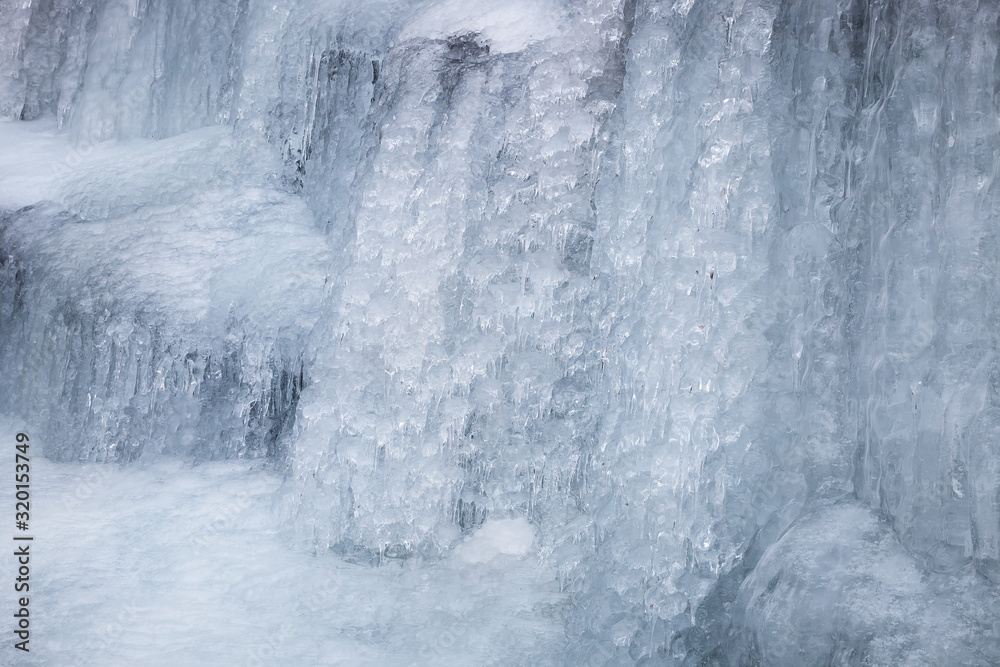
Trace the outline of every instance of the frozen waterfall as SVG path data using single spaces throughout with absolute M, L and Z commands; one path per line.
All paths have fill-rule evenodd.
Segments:
M 205 0 L 0 0 L 0 438 L 32 434 L 37 577 L 31 654 L 0 646 L 8 664 L 959 665 L 1000 665 L 1000 4 L 917 0 Z M 0 497 L 14 501 L 14 456 L 5 454 Z M 17 569 L 6 555 L 0 578 Z

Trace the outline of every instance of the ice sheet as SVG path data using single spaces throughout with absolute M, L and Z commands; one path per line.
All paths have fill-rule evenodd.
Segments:
M 32 617 L 30 655 L 18 654 L 7 640 L 0 647 L 0 661 L 22 665 L 254 665 L 558 664 L 563 637 L 562 622 L 569 597 L 559 589 L 554 570 L 541 561 L 537 550 L 523 550 L 482 563 L 455 555 L 435 564 L 396 563 L 377 569 L 289 549 L 283 528 L 271 510 L 271 498 L 280 478 L 249 461 L 216 462 L 195 466 L 175 460 L 124 468 L 103 465 L 54 463 L 41 456 L 44 443 L 31 441 L 32 543 L 30 610 Z M 13 479 L 13 456 L 0 458 L 0 477 Z M 0 562 L 3 572 L 13 572 L 12 550 L 6 548 Z M 12 444 L 15 430 L 5 419 L 0 439 Z M 13 591 L 2 594 L 4 608 L 12 608 Z

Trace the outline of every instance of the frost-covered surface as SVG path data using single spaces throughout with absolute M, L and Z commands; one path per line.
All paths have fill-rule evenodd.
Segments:
M 562 633 L 536 657 L 574 664 L 920 664 L 1000 662 L 996 599 L 1000 550 L 1000 451 L 997 344 L 998 10 L 988 3 L 590 0 L 586 2 L 98 1 L 40 0 L 29 7 L 0 1 L 0 111 L 13 121 L 0 126 L 4 267 L 4 405 L 48 436 L 57 459 L 146 460 L 158 452 L 193 459 L 261 456 L 284 474 L 272 497 L 290 548 L 390 568 L 455 558 L 469 565 L 536 552 L 571 598 Z
M 316 322 L 326 280 L 327 246 L 304 202 L 255 179 L 240 178 L 231 129 L 207 128 L 157 142 L 144 140 L 96 145 L 82 155 L 48 123 L 0 123 L 0 140 L 7 146 L 0 186 L 8 209 L 2 214 L 3 282 L 3 390 L 6 407 L 43 424 L 52 444 L 48 455 L 62 459 L 130 461 L 146 451 L 210 457 L 274 455 L 294 417 L 295 404 L 305 379 L 302 338 Z
M 435 564 L 421 567 L 402 561 L 378 569 L 290 550 L 278 520 L 271 512 L 271 498 L 281 479 L 249 461 L 211 462 L 196 467 L 171 460 L 120 468 L 103 465 L 52 463 L 39 456 L 41 444 L 33 443 L 33 525 L 31 609 L 33 631 L 30 655 L 21 655 L 6 640 L 0 648 L 0 663 L 12 665 L 137 665 L 164 666 L 269 665 L 558 664 L 568 597 L 528 541 L 480 559 L 454 553 Z M 488 523 L 482 527 L 487 543 L 519 530 Z M 11 549 L 0 561 L 5 572 L 15 567 Z M 13 462 L 4 457 L 1 473 L 13 477 Z M 10 609 L 15 594 L 5 590 L 1 602 Z M 1 436 L 12 440 L 15 431 L 5 422 Z M 473 534 L 470 545 L 483 540 Z
M 806 514 L 766 552 L 741 587 L 739 602 L 754 641 L 745 645 L 734 643 L 729 649 L 744 652 L 727 656 L 735 664 L 741 659 L 756 664 L 973 665 L 996 665 L 998 643 L 996 622 L 1000 615 L 1000 599 L 981 583 L 971 567 L 952 574 L 921 572 L 893 534 L 889 525 L 867 509 L 850 503 L 822 506 Z

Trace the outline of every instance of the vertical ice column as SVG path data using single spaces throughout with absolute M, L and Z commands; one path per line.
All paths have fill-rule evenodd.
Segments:
M 839 263 L 837 204 L 845 186 L 842 142 L 849 93 L 850 16 L 834 3 L 757 3 L 738 5 L 722 3 L 675 4 L 671 13 L 639 3 L 619 121 L 621 142 L 603 173 L 599 197 L 604 278 L 608 281 L 603 324 L 608 329 L 607 413 L 590 469 L 588 504 L 596 516 L 597 550 L 589 570 L 591 596 L 577 618 L 600 644 L 616 643 L 632 657 L 702 655 L 720 641 L 722 605 L 733 592 L 725 577 L 738 577 L 795 519 L 810 496 L 847 493 L 851 447 L 842 435 L 845 281 Z
M 64 0 L 41 0 L 36 3 L 8 3 L 0 6 L 5 24 L 0 33 L 4 70 L 0 83 L 0 113 L 11 118 L 33 119 L 54 112 L 61 125 L 68 121 L 75 144 L 87 147 L 106 139 L 141 136 L 166 137 L 217 122 L 228 122 L 235 95 L 242 45 L 242 29 L 248 9 L 246 0 L 206 3 L 153 0 L 113 0 L 81 3 Z
M 588 591 L 577 613 L 579 630 L 602 646 L 617 646 L 622 658 L 662 657 L 675 633 L 691 625 L 699 603 L 720 575 L 734 565 L 756 529 L 751 506 L 755 485 L 771 464 L 771 446 L 759 417 L 766 400 L 752 389 L 768 365 L 768 340 L 749 320 L 762 297 L 772 217 L 771 149 L 767 119 L 773 94 L 768 62 L 774 7 L 750 5 L 740 8 L 724 3 L 675 3 L 671 12 L 639 2 L 616 132 L 621 139 L 614 156 L 604 167 L 599 192 L 599 257 L 606 298 L 602 320 L 608 347 L 605 383 L 607 406 L 599 443 L 590 460 L 587 505 L 595 517 L 597 551 L 587 565 Z M 675 651 L 697 650 L 698 638 L 674 642 Z
M 414 43 L 395 50 L 386 61 L 382 75 L 386 80 L 373 121 L 378 134 L 370 137 L 367 173 L 358 193 L 354 240 L 348 265 L 336 279 L 337 309 L 317 335 L 316 385 L 303 408 L 304 426 L 296 447 L 294 467 L 307 492 L 302 510 L 315 519 L 315 538 L 330 544 L 356 544 L 368 548 L 392 548 L 395 556 L 421 545 L 438 521 L 460 471 L 443 456 L 444 443 L 435 432 L 426 433 L 428 411 L 447 389 L 448 378 L 435 381 L 433 358 L 444 346 L 445 320 L 439 287 L 461 253 L 465 224 L 481 205 L 472 184 L 475 150 L 471 135 L 483 112 L 484 68 L 467 61 L 446 88 L 438 77 L 450 46 L 440 43 Z M 467 49 L 466 59 L 474 59 L 478 46 L 471 41 L 454 48 Z
M 481 185 L 488 193 L 484 214 L 469 223 L 457 276 L 447 285 L 451 326 L 455 342 L 456 400 L 450 407 L 462 406 L 456 430 L 449 437 L 454 455 L 466 470 L 453 513 L 456 523 L 467 531 L 486 516 L 524 515 L 543 526 L 560 526 L 580 515 L 581 474 L 597 434 L 601 405 L 594 400 L 602 346 L 597 338 L 593 294 L 600 284 L 591 269 L 597 214 L 593 199 L 607 138 L 604 127 L 621 89 L 621 59 L 630 25 L 614 2 L 575 9 L 563 18 L 565 35 L 504 58 L 498 65 L 493 114 L 498 120 L 496 144 L 484 159 L 488 167 Z
M 95 142 L 105 139 L 140 136 L 167 137 L 200 127 L 229 120 L 234 99 L 237 62 L 241 47 L 241 19 L 247 12 L 246 3 L 235 0 L 208 3 L 130 0 L 104 3 L 96 12 L 81 90 L 70 122 L 76 141 Z
M 375 103 L 375 92 L 382 66 L 380 54 L 345 47 L 333 38 L 328 27 L 310 32 L 298 55 L 306 65 L 306 76 L 299 75 L 300 67 L 288 67 L 279 85 L 283 102 L 271 113 L 268 133 L 276 143 L 280 140 L 283 157 L 289 171 L 288 180 L 304 194 L 319 222 L 335 237 L 349 244 L 353 230 L 353 216 L 357 207 L 352 202 L 356 174 L 365 166 L 366 133 L 370 110 Z
M 348 213 L 331 214 L 333 224 L 353 223 L 340 275 L 330 290 L 336 311 L 316 338 L 318 384 L 303 399 L 304 426 L 296 454 L 296 482 L 288 487 L 300 528 L 320 542 L 403 553 L 434 541 L 437 527 L 472 529 L 487 513 L 528 515 L 537 520 L 571 504 L 572 477 L 577 476 L 583 442 L 594 436 L 587 401 L 591 324 L 584 302 L 595 284 L 588 271 L 595 213 L 591 202 L 599 155 L 596 127 L 614 105 L 604 75 L 622 31 L 613 4 L 573 11 L 566 20 L 577 29 L 543 43 L 495 47 L 488 33 L 403 41 L 380 60 L 360 165 L 349 188 L 337 179 L 326 187 L 351 193 Z M 303 191 L 317 202 L 331 199 L 310 173 L 324 145 L 345 148 L 344 154 L 325 155 L 333 164 L 352 154 L 355 119 L 346 116 L 310 125 Z M 343 69 L 362 92 L 369 87 L 351 56 Z M 352 95 L 338 90 L 333 97 L 350 109 L 362 108 Z
M 93 36 L 88 29 L 101 3 L 71 3 L 64 0 L 43 0 L 23 10 L 30 15 L 21 35 L 16 34 L 18 23 L 15 18 L 8 26 L 12 39 L 21 41 L 20 47 L 7 50 L 3 55 L 11 72 L 17 72 L 10 102 L 10 118 L 31 120 L 48 113 L 54 113 L 62 125 L 71 112 L 83 80 L 90 43 Z
M 761 409 L 774 467 L 769 477 L 782 479 L 777 485 L 803 483 L 813 496 L 836 497 L 850 492 L 850 464 L 854 450 L 853 433 L 846 433 L 843 425 L 847 417 L 845 395 L 852 390 L 842 372 L 850 353 L 844 333 L 850 297 L 848 276 L 852 249 L 848 233 L 850 218 L 841 211 L 850 176 L 847 136 L 852 126 L 850 106 L 857 96 L 857 75 L 850 56 L 857 49 L 860 7 L 827 2 L 783 3 L 775 22 L 770 55 L 775 87 L 770 121 L 774 177 L 773 228 L 768 236 L 768 272 L 760 286 L 762 301 L 753 319 L 770 343 L 770 359 L 757 390 L 768 397 Z M 778 537 L 794 517 L 794 513 L 767 524 L 758 537 L 760 549 Z
M 855 484 L 861 497 L 890 515 L 903 543 L 938 567 L 954 568 L 974 558 L 982 571 L 996 580 L 1000 577 L 1000 455 L 996 446 L 1000 435 L 1000 368 L 997 357 L 998 184 L 997 84 L 997 8 L 990 4 L 914 2 L 905 4 L 873 3 L 864 62 L 864 89 L 854 166 L 859 171 L 852 203 L 861 252 L 858 307 L 854 320 L 860 449 Z
M 25 39 L 31 15 L 31 6 L 22 0 L 1 0 L 0 5 L 0 16 L 5 17 L 0 27 L 0 119 L 14 119 L 19 117 L 23 109 L 25 84 L 21 69 Z

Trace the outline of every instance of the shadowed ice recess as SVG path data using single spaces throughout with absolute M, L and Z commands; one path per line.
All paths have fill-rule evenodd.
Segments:
M 31 433 L 35 546 L 32 653 L 24 657 L 4 642 L 0 661 L 45 665 L 1000 665 L 1000 50 L 1000 5 L 976 1 L 412 0 L 0 0 L 0 437 Z

